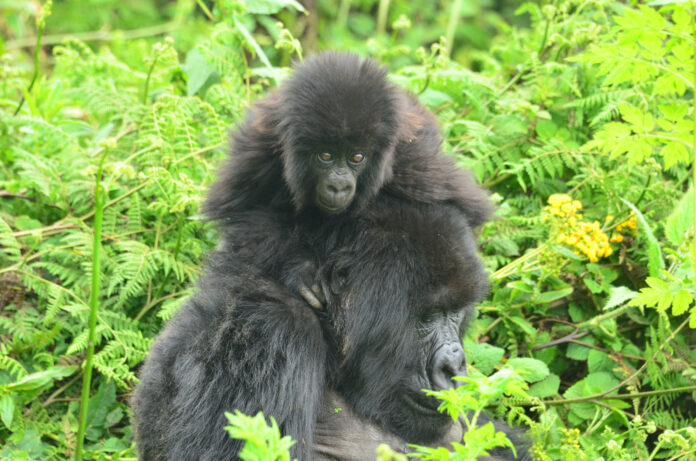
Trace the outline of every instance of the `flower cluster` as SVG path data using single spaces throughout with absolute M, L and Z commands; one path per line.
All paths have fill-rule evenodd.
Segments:
M 613 253 L 608 235 L 603 232 L 598 221 L 588 222 L 582 220 L 582 216 L 579 212 L 582 208 L 582 202 L 574 200 L 567 194 L 554 194 L 549 197 L 548 201 L 549 205 L 543 209 L 547 213 L 543 220 L 553 219 L 557 225 L 555 242 L 566 244 L 574 248 L 576 254 L 584 254 L 592 262 L 597 262 L 600 258 L 609 256 Z
M 569 429 L 561 428 L 562 435 L 561 440 L 562 447 L 562 451 L 571 452 L 577 453 L 581 449 L 580 444 L 580 433 L 579 429 L 575 428 Z

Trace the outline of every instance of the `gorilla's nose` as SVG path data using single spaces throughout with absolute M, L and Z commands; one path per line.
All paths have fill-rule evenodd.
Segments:
M 434 390 L 443 390 L 459 386 L 461 383 L 452 380 L 453 376 L 466 376 L 466 358 L 462 347 L 458 342 L 441 347 L 436 353 L 432 363 L 431 375 L 432 385 Z
M 351 181 L 347 180 L 335 180 L 330 183 L 326 187 L 328 195 L 335 199 L 341 199 L 351 195 L 353 189 L 353 185 Z

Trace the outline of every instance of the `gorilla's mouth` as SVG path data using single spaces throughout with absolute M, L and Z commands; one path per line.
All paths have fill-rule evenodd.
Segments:
M 329 214 L 335 214 L 339 213 L 345 209 L 350 202 L 350 200 L 341 201 L 341 203 L 328 203 L 319 195 L 316 200 L 317 205 L 325 212 Z
M 443 414 L 438 411 L 439 404 L 440 402 L 435 399 L 424 396 L 422 398 L 420 395 L 416 396 L 404 393 L 402 397 L 407 406 L 420 413 L 431 416 L 443 416 Z

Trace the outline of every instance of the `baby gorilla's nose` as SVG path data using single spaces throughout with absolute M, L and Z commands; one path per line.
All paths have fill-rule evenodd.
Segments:
M 466 358 L 462 346 L 457 343 L 451 343 L 438 349 L 432 362 L 431 377 L 431 382 L 433 390 L 444 390 L 458 386 L 462 384 L 453 380 L 453 376 L 466 376 Z
M 352 181 L 345 179 L 347 180 L 335 180 L 327 185 L 327 194 L 335 199 L 340 200 L 348 196 L 352 193 L 353 187 Z

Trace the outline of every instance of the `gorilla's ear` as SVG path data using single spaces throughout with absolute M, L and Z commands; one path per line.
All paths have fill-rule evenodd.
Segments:
M 348 284 L 348 280 L 350 273 L 350 268 L 345 265 L 337 264 L 332 267 L 330 274 L 329 283 L 329 287 L 331 291 L 334 295 L 339 295 L 345 292 L 346 288 Z

